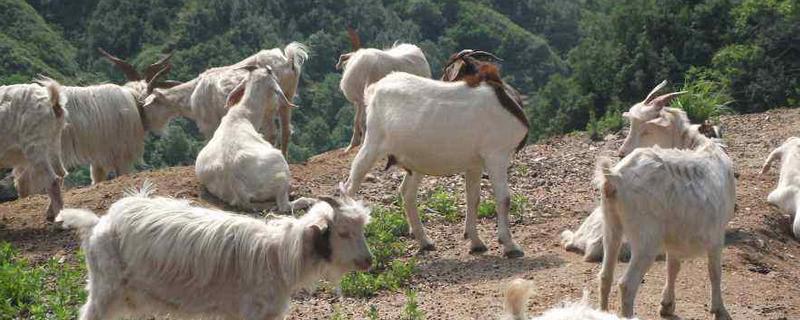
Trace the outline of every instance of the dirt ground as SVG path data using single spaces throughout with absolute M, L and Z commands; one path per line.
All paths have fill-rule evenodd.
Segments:
M 538 287 L 528 306 L 532 315 L 563 301 L 580 299 L 586 289 L 592 303 L 597 304 L 596 276 L 600 264 L 583 262 L 580 255 L 564 251 L 559 245 L 559 235 L 563 230 L 576 228 L 596 204 L 596 193 L 589 183 L 597 155 L 620 146 L 620 136 L 610 136 L 603 142 L 592 142 L 585 135 L 576 134 L 555 138 L 528 147 L 518 154 L 510 171 L 513 194 L 523 194 L 528 200 L 523 214 L 511 220 L 514 239 L 525 249 L 526 257 L 511 260 L 503 258 L 494 234 L 494 219 L 481 219 L 478 230 L 490 250 L 482 255 L 469 255 L 461 223 L 450 224 L 434 219 L 426 227 L 438 250 L 419 257 L 418 271 L 409 286 L 418 292 L 418 300 L 428 319 L 499 319 L 503 309 L 502 293 L 504 286 L 513 278 L 520 277 L 533 280 Z M 780 213 L 765 202 L 766 196 L 776 183 L 778 169 L 763 178 L 758 175 L 759 168 L 768 153 L 789 136 L 800 134 L 800 108 L 757 114 L 722 117 L 727 150 L 736 163 L 738 176 L 736 216 L 728 227 L 728 245 L 724 252 L 723 300 L 734 319 L 800 319 L 800 243 L 790 236 L 791 217 Z M 51 256 L 73 256 L 78 246 L 73 233 L 57 230 L 43 221 L 47 198 L 39 196 L 0 204 L 0 240 L 9 241 L 36 262 Z M 70 190 L 65 193 L 66 206 L 86 208 L 101 212 L 118 199 L 125 188 L 139 186 L 145 178 L 155 182 L 161 195 L 192 199 L 204 205 L 220 207 L 219 203 L 203 199 L 192 167 L 176 167 L 158 171 L 139 173 L 89 187 Z M 301 294 L 294 301 L 289 319 L 327 319 L 333 311 L 333 304 L 338 304 L 342 313 L 356 319 L 364 318 L 370 305 L 376 305 L 383 319 L 398 319 L 405 301 L 403 292 L 384 292 L 370 299 L 336 298 L 329 293 Z M 330 193 L 336 182 L 345 180 L 353 154 L 335 150 L 293 167 L 294 195 L 317 195 Z M 704 257 L 684 263 L 676 285 L 678 319 L 709 319 L 710 290 Z M 636 313 L 642 319 L 657 319 L 661 289 L 665 280 L 664 261 L 658 261 L 647 275 L 638 295 Z M 400 182 L 402 172 L 373 170 L 374 178 L 364 185 L 361 194 L 369 203 L 391 203 Z M 426 177 L 421 194 L 425 194 L 438 185 L 449 190 L 459 199 L 460 211 L 464 211 L 463 179 L 456 177 Z M 483 180 L 482 197 L 491 196 L 488 181 Z M 417 253 L 415 241 L 408 241 L 408 256 Z M 619 277 L 627 264 L 622 262 L 614 275 Z M 617 292 L 614 288 L 612 309 L 617 310 Z

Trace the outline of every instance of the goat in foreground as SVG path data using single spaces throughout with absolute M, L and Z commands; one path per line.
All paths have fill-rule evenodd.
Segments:
M 61 190 L 62 178 L 66 175 L 61 156 L 61 136 L 68 111 L 63 107 L 68 103 L 68 99 L 59 83 L 44 76 L 33 84 L 23 84 L 0 86 L 0 138 L 0 167 L 5 168 L 28 166 L 32 173 L 42 177 L 50 201 L 46 213 L 46 219 L 51 222 L 63 205 Z
M 510 205 L 507 171 L 514 152 L 523 146 L 528 132 L 528 123 L 521 106 L 508 97 L 498 71 L 493 65 L 484 65 L 476 76 L 468 81 L 442 82 L 401 72 L 391 73 L 367 89 L 367 130 L 364 144 L 353 161 L 348 182 L 348 194 L 356 195 L 367 172 L 380 157 L 388 156 L 388 166 L 397 165 L 407 171 L 400 188 L 406 214 L 411 230 L 423 251 L 435 249 L 433 242 L 426 235 L 417 211 L 416 197 L 423 175 L 447 175 L 465 172 L 467 207 L 465 235 L 470 241 L 470 252 L 483 252 L 487 250 L 477 233 L 477 208 L 479 203 L 481 174 L 484 168 L 488 171 L 496 199 L 498 237 L 506 257 L 519 257 L 525 254 L 513 240 L 509 228 L 508 213 Z
M 116 319 L 120 317 L 143 317 L 151 315 L 168 315 L 172 318 L 193 318 L 282 319 L 287 312 L 292 294 L 324 277 L 336 281 L 347 271 L 370 269 L 372 259 L 364 234 L 364 228 L 370 219 L 369 210 L 360 202 L 348 197 L 324 197 L 301 218 L 283 217 L 267 221 L 221 211 L 193 206 L 190 201 L 151 196 L 154 188 L 146 182 L 141 190 L 128 192 L 125 197 L 111 205 L 106 215 L 101 218 L 87 210 L 65 209 L 58 216 L 64 227 L 76 229 L 81 237 L 88 267 L 88 298 L 80 313 L 80 320 Z
M 509 285 L 506 291 L 505 296 L 506 320 L 609 320 L 622 320 L 615 315 L 605 312 L 596 310 L 591 307 L 588 301 L 588 296 L 585 292 L 582 302 L 564 303 L 560 306 L 549 309 L 543 315 L 536 317 L 528 318 L 525 311 L 528 300 L 534 290 L 532 281 L 528 281 L 521 279 L 515 279 Z
M 287 212 L 296 204 L 302 207 L 312 204 L 314 200 L 302 198 L 289 203 L 290 181 L 290 172 L 288 164 L 282 154 L 261 136 L 257 130 L 264 119 L 264 114 L 281 107 L 288 108 L 293 106 L 280 88 L 277 79 L 270 68 L 258 68 L 251 66 L 246 67 L 250 74 L 231 93 L 226 104 L 230 109 L 223 118 L 220 125 L 209 142 L 199 153 L 196 161 L 195 172 L 201 184 L 205 186 L 210 193 L 233 206 L 250 209 L 269 209 L 272 205 L 269 201 L 276 201 L 280 212 Z
M 722 271 L 721 262 L 726 226 L 734 215 L 735 181 L 732 161 L 716 142 L 691 129 L 686 114 L 682 110 L 665 107 L 669 101 L 680 93 L 672 93 L 653 98 L 654 94 L 667 83 L 662 82 L 640 103 L 623 115 L 631 120 L 631 128 L 618 154 L 626 157 L 614 166 L 606 158 L 599 161 L 595 179 L 601 194 L 601 205 L 604 217 L 604 254 L 600 277 L 601 308 L 607 311 L 609 294 L 623 236 L 630 242 L 632 253 L 631 261 L 619 283 L 622 316 L 631 317 L 638 288 L 643 278 L 662 248 L 667 252 L 667 281 L 663 291 L 660 314 L 664 316 L 673 316 L 675 308 L 674 285 L 682 260 L 701 254 L 707 254 L 711 288 L 711 311 L 717 320 L 731 319 L 722 301 L 721 283 Z
M 780 146 L 772 151 L 767 158 L 761 170 L 762 175 L 767 174 L 773 162 L 780 160 L 781 166 L 779 179 L 777 187 L 768 196 L 767 201 L 771 204 L 776 206 L 785 213 L 794 214 L 794 218 L 792 227 L 792 231 L 795 238 L 800 239 L 800 215 L 797 211 L 800 203 L 800 138 L 796 137 L 790 137 Z
M 348 29 L 354 51 L 340 56 L 335 68 L 344 70 L 340 84 L 340 88 L 346 98 L 355 108 L 355 116 L 353 126 L 353 134 L 350 143 L 345 152 L 349 151 L 362 143 L 365 126 L 366 102 L 364 98 L 365 89 L 390 73 L 396 71 L 405 72 L 427 78 L 431 78 L 431 72 L 429 64 L 422 50 L 415 45 L 402 43 L 394 45 L 390 48 L 385 50 L 370 48 L 360 48 L 360 40 L 353 29 Z

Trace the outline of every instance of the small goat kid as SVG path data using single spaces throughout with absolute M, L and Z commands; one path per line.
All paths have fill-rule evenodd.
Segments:
M 528 318 L 525 311 L 528 300 L 534 290 L 532 281 L 520 279 L 516 279 L 511 282 L 506 290 L 505 296 L 506 298 L 505 307 L 507 315 L 504 319 L 509 320 L 622 320 L 614 315 L 609 313 L 593 309 L 588 302 L 588 292 L 585 292 L 582 301 L 570 303 L 564 303 L 560 306 L 549 309 L 543 315 L 536 317 Z
M 370 269 L 372 258 L 364 234 L 364 227 L 370 221 L 369 210 L 360 202 L 348 197 L 324 197 L 301 218 L 282 217 L 267 221 L 221 211 L 192 206 L 189 201 L 151 196 L 152 187 L 146 183 L 140 191 L 130 192 L 110 207 L 107 214 L 101 218 L 86 210 L 65 208 L 58 216 L 64 227 L 77 229 L 81 237 L 89 272 L 88 298 L 80 313 L 80 320 L 116 319 L 123 316 L 134 317 L 169 314 L 171 318 L 193 318 L 282 319 L 287 312 L 292 294 L 324 277 L 336 282 L 346 271 Z
M 308 57 L 307 48 L 302 44 L 293 41 L 282 50 L 277 48 L 261 51 L 233 65 L 209 69 L 194 79 L 169 89 L 157 89 L 145 100 L 144 111 L 156 114 L 156 118 L 168 120 L 176 116 L 183 116 L 194 120 L 203 136 L 209 137 L 213 135 L 227 111 L 226 104 L 227 98 L 233 90 L 248 74 L 241 67 L 254 65 L 262 68 L 268 66 L 272 68 L 283 91 L 289 99 L 293 98 L 297 89 L 302 67 Z M 288 145 L 291 132 L 291 108 L 278 108 L 281 131 L 280 149 L 285 158 L 288 154 Z M 258 127 L 259 132 L 265 133 L 268 140 L 275 142 L 274 112 L 264 114 L 263 127 Z M 167 121 L 152 124 L 156 128 L 163 128 Z
M 777 206 L 783 212 L 794 215 L 792 231 L 795 238 L 800 239 L 800 215 L 797 211 L 800 203 L 800 138 L 796 137 L 790 137 L 779 147 L 773 150 L 767 158 L 761 170 L 762 175 L 767 174 L 773 162 L 780 160 L 781 166 L 779 179 L 777 187 L 768 195 L 767 200 L 770 204 Z
M 280 151 L 276 149 L 259 134 L 257 130 L 264 119 L 264 114 L 279 107 L 288 108 L 292 105 L 282 91 L 275 76 L 270 68 L 258 68 L 251 66 L 246 68 L 250 73 L 231 93 L 226 104 L 230 109 L 223 118 L 220 125 L 209 142 L 199 153 L 196 161 L 195 170 L 200 183 L 206 187 L 209 192 L 231 205 L 248 209 L 269 209 L 271 205 L 270 200 L 276 200 L 280 212 L 287 212 L 295 205 L 304 207 L 314 202 L 309 199 L 302 198 L 289 203 L 290 179 L 289 166 Z
M 63 86 L 62 91 L 69 98 L 64 107 L 68 112 L 65 118 L 66 126 L 61 135 L 61 152 L 65 167 L 71 168 L 90 163 L 92 184 L 106 180 L 108 174 L 113 171 L 118 176 L 128 174 L 133 164 L 143 155 L 145 134 L 149 125 L 148 120 L 155 120 L 153 115 L 144 114 L 140 108 L 142 99 L 155 87 L 168 87 L 176 84 L 172 81 L 160 81 L 158 77 L 170 69 L 168 55 L 145 69 L 143 76 L 130 64 L 98 48 L 98 51 L 126 75 L 127 83 L 123 86 L 112 84 L 103 84 L 84 87 Z M 37 175 L 30 166 L 18 166 L 14 168 L 15 185 L 20 198 L 45 192 L 49 184 L 47 175 Z
M 711 287 L 711 311 L 717 320 L 730 318 L 722 301 L 721 282 L 722 273 L 721 262 L 726 226 L 734 215 L 735 181 L 732 161 L 716 142 L 691 129 L 686 115 L 682 110 L 665 107 L 671 99 L 681 93 L 672 93 L 653 98 L 654 94 L 667 83 L 663 82 L 653 90 L 643 102 L 637 104 L 624 114 L 631 122 L 631 128 L 619 154 L 626 157 L 612 167 L 609 159 L 600 159 L 595 177 L 597 186 L 601 193 L 601 205 L 604 217 L 604 254 L 600 278 L 601 308 L 607 311 L 609 294 L 623 236 L 630 242 L 632 253 L 631 261 L 619 284 L 622 316 L 632 317 L 636 293 L 643 278 L 662 248 L 667 252 L 667 281 L 663 291 L 660 314 L 666 316 L 674 315 L 675 305 L 674 285 L 682 260 L 703 253 L 707 255 Z
M 385 50 L 370 48 L 360 48 L 360 41 L 354 30 L 349 30 L 354 51 L 340 56 L 335 68 L 344 70 L 340 84 L 340 88 L 346 98 L 355 108 L 355 114 L 353 126 L 353 133 L 350 143 L 345 152 L 348 152 L 362 143 L 365 126 L 366 102 L 364 96 L 366 88 L 392 72 L 405 72 L 422 77 L 431 78 L 431 72 L 429 64 L 422 50 L 415 45 L 402 43 Z
M 424 175 L 446 175 L 465 172 L 467 208 L 464 236 L 470 240 L 470 252 L 483 252 L 487 248 L 479 238 L 476 227 L 481 175 L 484 168 L 488 171 L 496 199 L 498 237 L 507 257 L 519 257 L 525 254 L 513 240 L 509 228 L 508 213 L 510 205 L 507 171 L 514 152 L 524 145 L 528 124 L 521 107 L 506 95 L 497 69 L 491 65 L 484 65 L 478 75 L 480 80 L 472 83 L 438 81 L 402 72 L 392 73 L 369 87 L 367 91 L 367 128 L 365 142 L 353 161 L 348 182 L 348 194 L 355 196 L 366 173 L 380 157 L 389 156 L 387 167 L 396 164 L 407 171 L 400 190 L 410 228 L 423 251 L 435 249 L 433 242 L 427 237 L 420 221 L 416 205 L 416 197 L 419 185 Z
M 68 111 L 63 108 L 68 103 L 68 99 L 59 83 L 43 76 L 33 84 L 23 84 L 4 86 L 0 86 L 0 146 L 0 167 L 7 168 L 11 167 L 28 166 L 33 173 L 42 177 L 46 182 L 46 188 L 50 201 L 46 214 L 47 221 L 52 221 L 56 214 L 61 210 L 63 203 L 61 192 L 61 182 L 66 173 L 61 160 L 61 137 Z

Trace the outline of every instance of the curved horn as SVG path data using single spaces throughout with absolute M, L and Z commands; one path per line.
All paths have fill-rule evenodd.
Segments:
M 138 81 L 142 79 L 139 73 L 135 69 L 134 67 L 125 61 L 117 57 L 110 54 L 101 48 L 98 47 L 97 49 L 100 54 L 115 65 L 118 69 L 124 73 L 127 80 L 130 81 Z
M 643 101 L 644 104 L 648 104 L 657 92 L 667 85 L 667 80 L 664 80 L 653 89 L 651 91 L 646 97 Z
M 174 52 L 171 52 L 165 56 L 158 61 L 150 65 L 145 69 L 144 74 L 145 81 L 149 83 L 158 71 L 164 68 L 168 65 L 171 58 L 174 54 Z
M 361 41 L 359 36 L 355 29 L 350 26 L 347 27 L 347 32 L 349 37 L 354 51 L 355 51 L 361 48 Z
M 487 58 L 488 58 L 495 61 L 496 62 L 500 62 L 504 61 L 501 59 L 495 55 L 489 52 L 478 50 L 480 51 L 474 51 L 467 56 L 478 59 Z
M 152 93 L 155 88 L 157 87 L 158 79 L 163 76 L 170 71 L 171 67 L 172 66 L 168 64 L 168 65 L 160 70 L 153 76 L 151 80 L 147 82 L 147 94 L 148 94 Z
M 681 91 L 679 92 L 674 92 L 666 94 L 659 96 L 656 98 L 652 99 L 651 103 L 649 104 L 651 105 L 658 110 L 662 109 L 663 108 L 668 105 L 672 100 L 678 96 L 688 92 L 689 91 Z

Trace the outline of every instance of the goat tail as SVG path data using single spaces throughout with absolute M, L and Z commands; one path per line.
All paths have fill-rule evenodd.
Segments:
M 63 91 L 61 85 L 55 80 L 51 78 L 47 77 L 43 75 L 38 75 L 34 82 L 44 87 L 48 90 L 48 94 L 53 111 L 57 118 L 62 118 L 66 112 L 65 107 L 68 100 L 67 95 Z
M 142 184 L 142 187 L 138 189 L 134 187 L 128 188 L 122 194 L 126 197 L 133 197 L 150 198 L 154 194 L 157 189 L 154 183 L 149 180 L 145 179 Z
M 99 222 L 100 218 L 91 211 L 84 209 L 62 209 L 54 220 L 57 222 L 62 222 L 62 227 L 68 229 L 76 229 L 82 238 L 86 238 L 97 223 Z
M 605 198 L 613 197 L 616 189 L 612 179 L 609 179 L 615 175 L 610 171 L 613 165 L 613 161 L 607 157 L 600 157 L 597 162 L 595 172 L 594 178 L 594 182 L 596 186 L 603 196 Z
M 527 318 L 525 313 L 527 303 L 534 290 L 533 281 L 517 278 L 519 279 L 512 280 L 505 292 L 505 308 L 508 318 L 514 320 L 523 320 Z
M 298 74 L 302 67 L 304 63 L 308 58 L 308 47 L 300 42 L 292 42 L 284 48 L 284 54 L 287 58 L 289 62 L 292 66 L 294 70 L 296 70 Z

